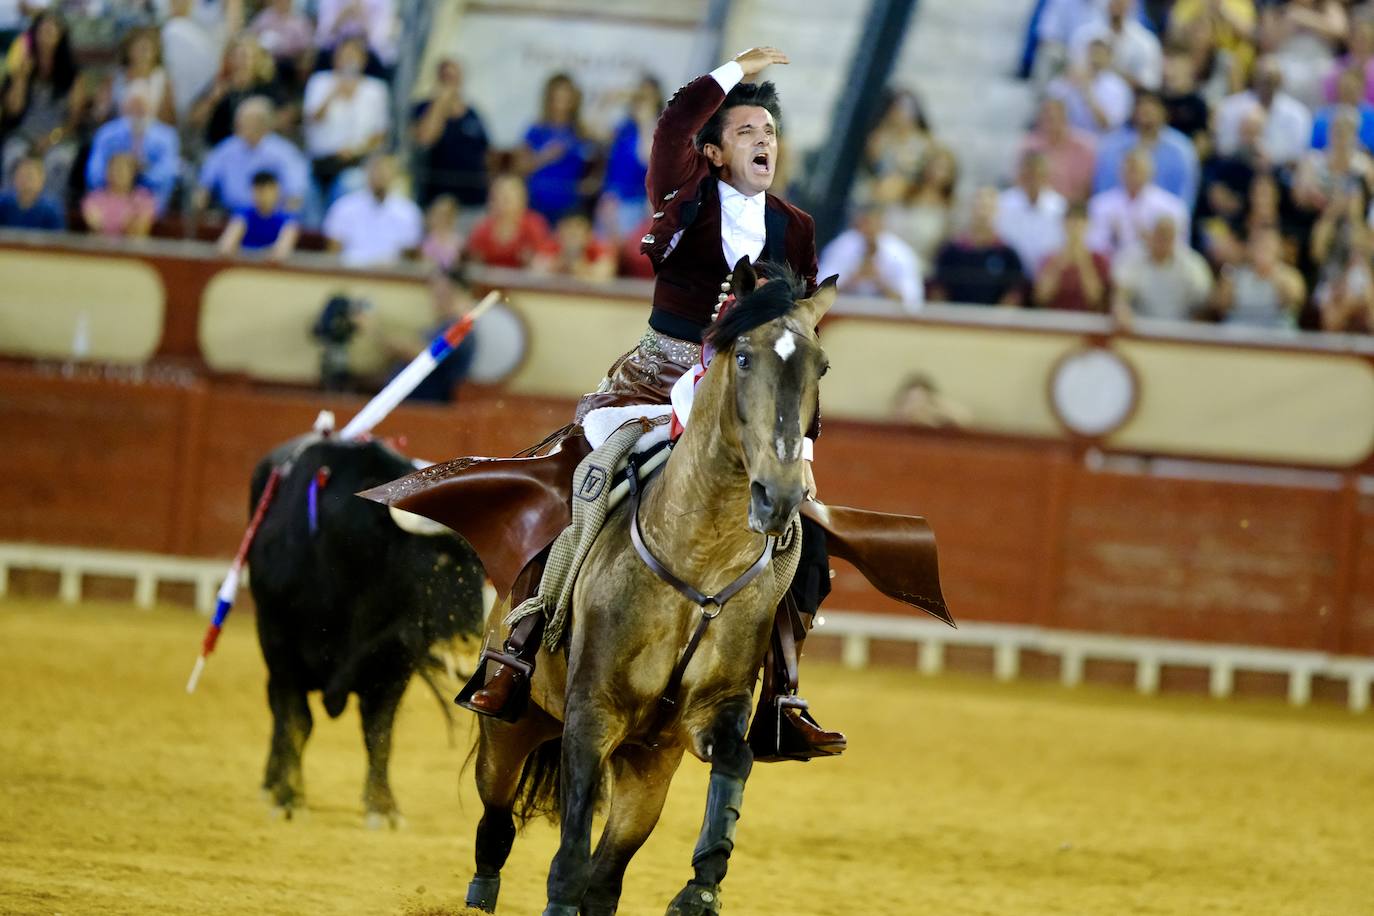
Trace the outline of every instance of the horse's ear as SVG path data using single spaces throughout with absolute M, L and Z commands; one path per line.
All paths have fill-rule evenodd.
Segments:
M 836 298 L 838 275 L 832 275 L 821 282 L 815 292 L 810 298 L 797 301 L 797 311 L 804 321 L 806 327 L 815 328 L 832 306 Z
M 732 275 L 732 292 L 737 300 L 741 299 L 753 292 L 757 286 L 757 275 L 748 256 L 742 256 L 733 268 Z

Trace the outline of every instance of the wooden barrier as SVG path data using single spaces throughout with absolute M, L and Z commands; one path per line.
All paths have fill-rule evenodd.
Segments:
M 1374 504 L 1351 474 L 1328 474 L 1300 484 L 1170 478 L 1144 467 L 1133 471 L 1089 467 L 1078 447 L 1061 442 L 970 434 L 925 432 L 836 420 L 827 424 L 818 447 L 817 473 L 822 497 L 834 503 L 926 515 L 937 532 L 947 596 L 959 619 L 1165 639 L 1249 644 L 1348 655 L 1374 655 Z M 250 469 L 273 445 L 308 430 L 319 408 L 347 417 L 362 404 L 359 398 L 256 391 L 241 385 L 108 382 L 94 373 L 65 375 L 0 365 L 0 505 L 0 541 L 60 544 L 203 557 L 229 554 L 247 517 Z M 510 455 L 566 422 L 572 403 L 485 393 L 452 407 L 402 406 L 378 432 L 402 437 L 407 452 L 434 460 L 465 454 Z M 910 617 L 910 609 L 874 594 L 855 571 L 838 563 L 832 607 Z

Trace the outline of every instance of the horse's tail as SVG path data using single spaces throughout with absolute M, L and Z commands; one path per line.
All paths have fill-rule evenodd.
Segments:
M 559 794 L 562 741 L 560 737 L 542 743 L 525 761 L 517 787 L 513 807 L 513 815 L 517 823 L 522 827 L 531 820 L 544 817 L 556 823 L 559 815 Z

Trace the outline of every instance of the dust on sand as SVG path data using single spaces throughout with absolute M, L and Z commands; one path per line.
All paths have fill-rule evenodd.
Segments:
M 905 669 L 852 672 L 813 662 L 805 673 L 807 695 L 826 723 L 848 731 L 852 749 L 839 760 L 758 766 L 750 782 L 724 900 L 727 914 L 1365 914 L 1374 912 L 1374 720 L 1331 709 L 1289 710 L 1276 703 L 1137 698 L 1117 691 L 918 677 Z M 355 708 L 332 722 L 319 710 L 305 762 L 309 815 L 292 823 L 272 819 L 258 791 L 268 732 L 263 669 L 249 618 L 233 619 L 195 697 L 182 692 L 204 623 L 185 611 L 10 601 L 0 610 L 0 913 L 456 914 L 462 907 L 479 807 L 463 764 L 471 734 L 465 721 L 452 749 L 433 699 L 422 687 L 409 691 L 399 721 L 391 776 L 407 825 L 397 832 L 363 830 L 360 798 L 364 761 Z M 678 774 L 661 825 L 629 870 L 622 914 L 658 914 L 685 880 L 705 798 L 705 767 L 689 760 Z M 520 837 L 505 872 L 502 912 L 539 913 L 555 832 L 540 822 Z

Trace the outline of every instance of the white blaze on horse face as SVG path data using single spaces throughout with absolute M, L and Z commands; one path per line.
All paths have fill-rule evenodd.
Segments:
M 779 357 L 785 362 L 796 351 L 797 347 L 793 331 L 787 330 L 778 338 L 774 348 Z

